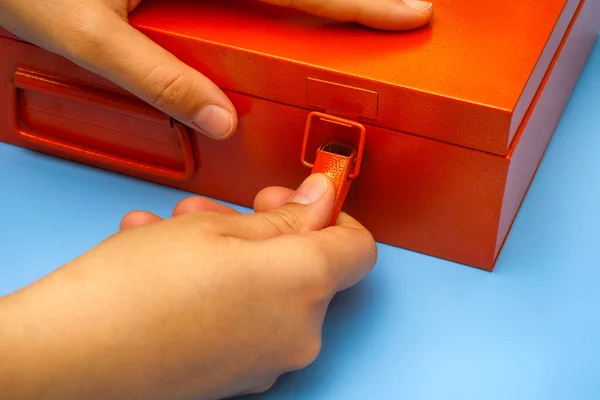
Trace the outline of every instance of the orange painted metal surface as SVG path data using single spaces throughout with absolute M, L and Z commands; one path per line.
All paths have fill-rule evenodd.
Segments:
M 324 173 L 331 178 L 334 184 L 336 193 L 335 198 L 335 204 L 328 225 L 334 225 L 342 209 L 353 180 L 359 176 L 361 168 L 364 151 L 366 131 L 364 126 L 357 122 L 317 112 L 312 112 L 308 115 L 302 147 L 300 160 L 303 165 L 312 169 L 312 173 Z M 307 160 L 307 153 L 314 154 L 314 162 Z M 313 138 L 315 130 L 319 133 L 317 141 Z M 352 130 L 357 138 L 348 137 Z
M 306 167 L 313 168 L 314 164 L 307 159 L 307 153 L 316 154 L 321 147 L 330 143 L 338 141 L 344 143 L 351 143 L 352 148 L 354 148 L 356 153 L 353 169 L 349 173 L 349 179 L 353 180 L 359 176 L 362 163 L 365 143 L 366 129 L 362 124 L 349 120 L 317 112 L 312 112 L 308 114 L 300 160 Z M 316 148 L 313 136 L 316 130 L 319 134 Z M 353 131 L 354 135 L 350 135 L 349 132 Z
M 324 173 L 331 179 L 335 187 L 335 203 L 327 226 L 334 226 L 343 207 L 353 180 L 359 176 L 364 152 L 366 130 L 363 125 L 354 121 L 317 112 L 312 112 L 308 114 L 300 158 L 301 163 L 307 167 L 311 168 L 311 173 Z M 314 162 L 307 160 L 308 152 L 314 156 Z M 314 131 L 318 132 L 318 137 L 315 142 Z
M 433 26 L 410 33 L 383 33 L 351 25 L 338 24 L 248 1 L 146 0 L 131 18 L 133 24 L 193 67 L 207 74 L 228 93 L 240 115 L 239 129 L 231 139 L 217 142 L 185 128 L 112 84 L 54 54 L 10 37 L 0 38 L 0 76 L 7 89 L 0 99 L 0 141 L 251 207 L 254 195 L 268 185 L 295 187 L 311 172 L 300 160 L 315 163 L 319 148 L 331 142 L 353 147 L 362 158 L 359 172 L 349 187 L 343 208 L 368 227 L 379 241 L 480 268 L 491 270 L 528 186 L 600 29 L 600 0 L 587 0 L 576 15 L 577 1 L 550 0 L 539 6 L 515 1 L 499 4 L 438 0 Z M 351 122 L 345 126 L 326 122 L 340 117 Z M 325 113 L 325 118 L 308 118 L 314 110 Z
M 378 116 L 358 115 L 363 121 L 391 129 L 504 155 L 579 4 L 579 0 L 548 0 L 541 3 L 517 1 L 487 2 L 436 0 L 434 21 L 429 27 L 411 32 L 381 32 L 348 24 L 339 24 L 248 0 L 145 0 L 131 18 L 132 24 L 187 63 L 202 71 L 222 88 L 295 106 L 310 108 L 307 99 L 307 79 L 320 79 L 374 92 L 378 95 Z

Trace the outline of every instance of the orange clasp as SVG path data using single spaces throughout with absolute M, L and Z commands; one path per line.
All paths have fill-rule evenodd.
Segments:
M 311 112 L 308 117 L 303 143 L 301 158 L 302 164 L 312 169 L 312 173 L 324 173 L 332 179 L 336 189 L 336 202 L 327 226 L 335 225 L 352 182 L 359 175 L 362 162 L 366 132 L 364 126 L 360 123 L 318 112 Z M 352 145 L 347 144 L 348 130 L 358 132 L 358 141 Z M 317 130 L 324 137 L 320 139 L 320 144 L 310 144 L 311 133 Z M 315 158 L 313 162 L 309 162 L 306 157 L 309 150 L 314 150 Z M 320 129 L 315 128 L 316 124 L 320 125 Z

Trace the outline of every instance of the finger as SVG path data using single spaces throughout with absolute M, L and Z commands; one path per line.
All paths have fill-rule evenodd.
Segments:
M 240 213 L 232 208 L 225 206 L 213 200 L 201 197 L 190 197 L 179 202 L 175 207 L 173 211 L 173 215 L 174 217 L 192 212 L 216 212 L 226 214 L 231 214 L 235 215 Z M 163 220 L 162 218 L 149 212 L 143 211 L 131 211 L 122 218 L 120 225 L 120 231 L 139 227 Z
M 172 213 L 174 217 L 193 212 L 214 212 L 235 215 L 241 214 L 232 208 L 221 204 L 213 200 L 199 196 L 197 197 L 189 197 L 179 202 L 175 207 Z
M 291 198 L 294 193 L 294 191 L 290 189 L 281 187 L 269 187 L 259 192 L 255 198 L 254 203 L 254 208 L 255 212 L 267 212 L 280 207 L 284 205 Z
M 120 226 L 119 230 L 122 231 L 139 227 L 163 220 L 159 216 L 145 211 L 132 211 L 125 215 L 120 222 Z
M 433 15 L 433 8 L 432 3 L 426 1 L 408 0 L 380 0 L 376 1 L 368 0 L 279 0 L 260 0 L 267 3 L 294 8 L 318 16 L 344 22 L 354 22 L 377 29 L 386 30 L 409 30 L 421 27 L 429 23 Z
M 61 26 L 63 39 L 59 51 L 80 65 L 110 80 L 179 121 L 215 139 L 226 139 L 233 133 L 237 125 L 237 118 L 234 107 L 225 94 L 212 82 L 202 74 L 185 64 L 135 29 L 113 9 L 102 2 L 83 4 L 79 2 L 70 2 L 75 10 L 70 10 L 66 17 L 61 14 L 48 16 L 56 26 Z

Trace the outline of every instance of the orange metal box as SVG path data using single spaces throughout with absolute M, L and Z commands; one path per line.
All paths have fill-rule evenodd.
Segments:
M 295 187 L 311 172 L 300 161 L 306 124 L 312 110 L 347 120 L 366 129 L 361 173 L 354 179 L 343 208 L 367 226 L 379 241 L 491 271 L 511 225 L 600 29 L 600 0 L 571 0 L 476 2 L 457 0 L 436 0 L 433 24 L 409 33 L 382 32 L 355 25 L 336 23 L 251 1 L 145 0 L 130 18 L 133 25 L 188 64 L 202 72 L 227 92 L 240 114 L 239 131 L 228 141 L 214 141 L 186 128 L 112 84 L 66 60 L 3 32 L 0 38 L 0 77 L 9 88 L 0 98 L 0 141 L 247 206 L 260 189 L 272 185 Z M 355 139 L 340 125 L 329 124 L 326 117 L 313 119 L 306 156 L 311 162 L 319 145 L 333 138 L 355 147 Z

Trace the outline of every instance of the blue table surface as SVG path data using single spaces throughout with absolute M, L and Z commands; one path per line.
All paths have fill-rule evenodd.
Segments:
M 364 282 L 335 298 L 326 320 L 322 353 L 308 369 L 284 376 L 272 390 L 256 398 L 273 399 L 509 399 L 513 400 L 600 399 L 600 189 L 600 41 L 587 65 L 521 209 L 493 274 L 396 248 L 381 245 L 378 266 Z M 0 144 L 0 296 L 28 284 L 95 245 L 116 229 L 120 216 L 132 209 L 147 209 L 167 217 L 174 204 L 189 194 Z

